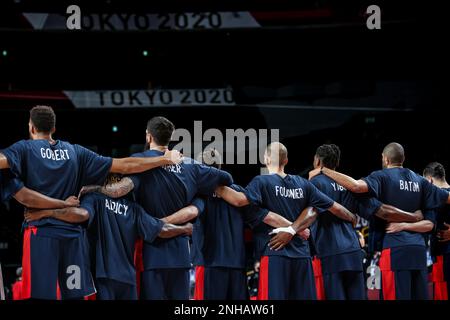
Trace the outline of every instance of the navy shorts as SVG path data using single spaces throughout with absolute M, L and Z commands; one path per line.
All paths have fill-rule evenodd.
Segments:
M 261 256 L 258 295 L 258 300 L 316 300 L 316 290 L 314 274 L 312 266 L 311 258 L 291 258 L 283 256 Z
M 406 247 L 387 248 L 383 250 L 380 259 L 380 266 L 382 282 L 381 285 L 382 289 L 381 293 L 384 300 L 429 300 L 428 277 L 428 270 L 426 266 L 426 251 L 425 247 Z M 408 266 L 406 260 L 416 261 L 416 266 L 412 265 Z
M 171 269 L 152 269 L 143 271 L 141 275 L 141 288 L 140 290 L 141 298 L 145 300 L 189 300 L 190 284 L 189 268 L 173 268 Z
M 51 300 L 62 299 L 81 299 L 95 293 L 95 290 L 89 266 L 88 249 L 84 232 L 77 237 L 67 238 L 56 238 L 45 236 L 40 231 L 40 227 L 31 226 L 26 228 L 24 232 L 23 255 L 22 265 L 23 291 L 24 299 L 47 299 Z
M 137 292 L 136 285 L 132 285 L 130 284 L 117 281 L 110 279 L 102 278 L 98 278 L 95 280 L 96 290 L 97 288 L 96 300 L 137 300 Z
M 248 293 L 246 271 L 242 269 L 219 267 L 210 267 L 196 266 L 195 289 L 195 300 L 247 300 L 249 296 Z

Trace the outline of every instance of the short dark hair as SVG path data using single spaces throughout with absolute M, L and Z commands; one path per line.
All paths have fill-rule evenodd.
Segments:
M 423 176 L 429 176 L 433 178 L 441 180 L 445 180 L 445 170 L 444 166 L 440 163 L 436 162 L 431 162 L 433 163 L 429 163 L 425 168 L 423 172 Z
M 390 143 L 384 148 L 383 153 L 390 161 L 393 164 L 402 165 L 405 159 L 405 154 L 403 146 L 400 144 L 395 142 L 391 142 L 393 143 Z
M 338 146 L 334 144 L 326 144 L 319 146 L 316 151 L 316 156 L 320 159 L 322 163 L 325 167 L 333 169 L 339 166 L 341 152 Z
M 158 116 L 150 119 L 147 124 L 147 132 L 151 134 L 156 143 L 161 146 L 168 146 L 175 128 L 174 124 L 165 117 Z
M 30 118 L 33 125 L 37 130 L 38 132 L 45 133 L 49 133 L 55 128 L 56 120 L 56 116 L 52 108 L 48 106 L 39 105 L 34 107 L 30 111 Z

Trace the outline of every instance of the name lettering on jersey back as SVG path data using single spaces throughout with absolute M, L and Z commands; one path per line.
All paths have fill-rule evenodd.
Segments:
M 342 186 L 336 183 L 331 183 L 332 187 L 333 187 L 334 191 L 345 191 L 346 189 Z
M 63 161 L 70 160 L 69 154 L 67 149 L 55 149 L 55 150 L 48 148 L 42 148 L 40 149 L 42 158 L 57 161 Z
M 164 169 L 169 172 L 176 173 L 181 173 L 182 167 L 181 165 L 177 164 L 175 165 L 167 165 L 163 166 Z
M 420 192 L 419 183 L 417 182 L 402 180 L 399 181 L 400 190 L 414 192 Z
M 116 214 L 125 216 L 126 218 L 127 214 L 128 206 L 125 205 L 108 199 L 105 199 L 105 205 L 108 210 Z
M 291 188 L 291 189 L 281 186 L 275 186 L 275 190 L 276 196 L 279 196 L 287 198 L 296 199 L 300 199 L 304 198 L 303 189 L 301 188 Z

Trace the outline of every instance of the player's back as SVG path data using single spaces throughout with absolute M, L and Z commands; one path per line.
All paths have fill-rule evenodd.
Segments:
M 206 197 L 205 209 L 198 219 L 195 231 L 198 233 L 194 236 L 193 233 L 194 250 L 203 256 L 203 265 L 208 267 L 245 268 L 245 248 L 244 229 L 246 225 L 253 226 L 261 221 L 266 210 L 261 209 L 254 206 L 247 206 L 242 208 L 234 207 L 213 193 Z M 237 185 L 232 185 L 231 188 L 241 193 L 244 189 Z
M 424 200 L 425 196 L 425 188 L 424 184 L 428 182 L 421 176 L 406 168 L 389 168 L 376 171 L 365 179 L 369 186 L 369 188 L 379 200 L 383 203 L 394 206 L 405 211 L 414 212 L 425 208 Z M 387 233 L 384 235 L 383 248 L 389 248 L 412 245 L 425 246 L 425 241 L 423 235 L 419 233 L 407 231 L 392 233 Z
M 134 191 L 137 202 L 143 206 L 145 210 L 155 217 L 162 218 L 172 214 L 181 209 L 191 204 L 194 198 L 197 193 L 205 195 L 214 191 L 215 187 L 221 184 L 228 185 L 232 183 L 232 178 L 228 173 L 208 166 L 203 165 L 189 158 L 185 158 L 182 163 L 174 165 L 169 165 L 154 169 L 131 177 L 135 186 Z M 170 268 L 189 268 L 191 261 L 189 253 L 189 236 L 179 236 L 171 239 L 157 239 L 151 244 L 145 244 L 143 249 L 144 267 L 147 269 Z M 134 154 L 133 157 L 154 157 L 162 155 L 163 152 L 156 150 L 149 150 L 142 153 Z
M 292 222 L 300 215 L 301 211 L 310 206 L 316 206 L 328 208 L 332 207 L 333 201 L 322 193 L 309 181 L 299 176 L 293 175 L 286 175 L 284 178 L 277 174 L 272 174 L 268 175 L 261 175 L 254 178 L 246 188 L 245 193 L 250 202 L 256 205 L 267 209 L 281 215 Z M 308 242 L 303 240 L 296 235 L 289 244 L 284 248 L 278 251 L 270 250 L 267 245 L 269 238 L 268 234 L 272 228 L 262 224 L 255 229 L 255 245 L 258 250 L 264 250 L 263 255 L 279 255 L 297 258 L 300 257 L 309 257 L 310 255 Z
M 16 143 L 2 151 L 8 160 L 11 171 L 24 182 L 25 186 L 29 188 L 51 197 L 63 200 L 70 196 L 77 195 L 83 185 L 94 184 L 102 184 L 108 173 L 112 162 L 111 158 L 102 157 L 78 145 L 73 145 L 66 141 L 56 140 L 53 145 L 47 140 L 42 139 L 40 140 L 23 140 Z M 78 229 L 78 227 L 71 224 L 50 218 L 46 218 L 29 224 L 41 226 L 47 225 L 57 226 L 61 229 Z
M 351 223 L 338 218 L 329 211 L 326 211 L 318 215 L 316 222 L 311 227 L 311 235 L 313 240 L 319 257 L 334 255 L 360 250 L 360 244 L 356 233 Z M 335 201 L 354 213 L 358 213 L 358 203 L 351 193 L 343 187 L 326 176 L 322 174 L 313 178 L 311 181 L 318 189 Z
M 125 198 L 114 199 L 98 193 L 91 193 L 82 198 L 81 207 L 85 208 L 89 213 L 89 218 L 88 237 L 91 248 L 91 263 L 95 269 L 95 277 L 111 279 L 124 283 L 135 284 L 134 251 L 136 240 L 141 237 L 148 241 L 152 241 L 156 238 L 162 227 L 163 223 L 159 220 L 154 219 L 148 216 L 141 206 Z

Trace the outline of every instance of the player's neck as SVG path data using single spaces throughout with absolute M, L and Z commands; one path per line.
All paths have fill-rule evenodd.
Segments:
M 433 180 L 433 184 L 438 187 L 441 188 L 450 188 L 450 186 L 447 182 L 446 180 L 440 180 L 442 181 L 437 180 Z
M 32 135 L 32 140 L 46 140 L 53 144 L 55 143 L 55 140 L 53 139 L 51 134 L 39 133 Z
M 159 151 L 164 152 L 168 150 L 168 146 L 161 146 L 151 143 L 150 146 L 150 150 L 155 150 Z
M 386 169 L 387 167 L 389 169 L 394 168 L 403 168 L 403 166 L 401 165 L 387 165 Z
M 283 178 L 287 175 L 284 171 L 284 167 L 267 167 L 269 174 L 276 174 L 282 177 Z

